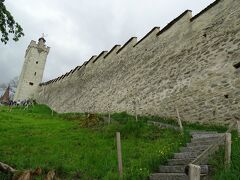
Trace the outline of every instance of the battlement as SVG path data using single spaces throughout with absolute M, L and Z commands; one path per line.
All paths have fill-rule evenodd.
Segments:
M 133 46 L 135 47 L 136 46 L 145 40 L 149 38 L 148 37 L 152 35 L 155 36 L 157 35 L 160 30 L 160 27 L 155 27 L 148 33 L 140 40 Z
M 220 2 L 222 0 L 215 0 L 214 2 L 201 11 L 189 20 L 193 21 L 199 17 L 210 9 L 212 8 Z
M 130 47 L 134 48 L 151 37 L 153 38 L 157 38 L 157 37 L 162 35 L 162 34 L 170 29 L 170 28 L 175 28 L 174 31 L 175 30 L 179 30 L 172 26 L 175 26 L 179 21 L 182 26 L 182 22 L 180 22 L 180 21 L 186 17 L 187 17 L 187 23 L 191 24 L 190 23 L 205 13 L 220 2 L 222 0 L 216 0 L 211 4 L 196 15 L 192 18 L 192 12 L 191 10 L 187 10 L 185 11 L 169 23 L 161 30 L 160 31 L 160 27 L 155 27 L 151 30 L 142 38 L 138 41 L 137 42 L 137 37 L 134 37 L 130 38 L 121 48 L 121 45 L 115 45 L 109 52 L 107 51 L 102 51 L 97 57 L 96 55 L 92 56 L 89 60 L 84 62 L 83 65 L 81 66 L 78 66 L 69 72 L 59 77 L 54 79 L 55 81 L 50 80 L 46 83 L 41 83 L 41 85 L 47 85 L 56 82 L 69 76 L 69 74 L 72 74 L 76 72 L 76 70 L 80 71 L 81 67 L 83 66 L 87 66 L 90 62 L 94 64 L 98 59 L 102 58 L 106 58 L 111 54 L 115 52 L 115 55 L 117 55 L 121 52 L 126 49 L 126 50 L 130 48 Z M 33 47 L 37 47 L 38 45 L 35 41 L 31 41 L 30 45 L 29 46 Z M 46 47 L 47 49 L 50 47 Z
M 129 39 L 116 53 L 117 54 L 118 54 L 125 49 L 127 49 L 131 47 L 135 47 L 134 46 L 137 42 L 137 37 L 133 37 Z
M 108 52 L 109 51 L 102 51 L 93 61 L 92 63 L 94 63 L 99 59 L 103 58 Z
M 104 60 L 105 59 L 113 53 L 115 52 L 116 53 L 121 47 L 121 45 L 116 45 L 104 56 Z
M 123 46 L 115 45 L 109 52 L 103 51 L 97 56 L 93 56 L 81 65 L 76 67 L 67 73 L 59 77 L 44 83 L 39 87 L 37 101 L 48 105 L 58 112 L 93 112 L 91 113 L 121 112 L 125 111 L 132 114 L 137 108 L 138 115 L 157 115 L 163 117 L 176 118 L 176 107 L 178 110 L 182 120 L 194 122 L 215 123 L 229 123 L 232 119 L 229 114 L 240 117 L 238 108 L 240 100 L 239 92 L 240 46 L 240 5 L 239 0 L 217 0 L 211 4 L 196 15 L 192 17 L 192 10 L 187 10 L 181 14 L 161 29 L 159 27 L 155 27 L 138 41 L 136 37 L 130 38 Z
M 40 49 L 45 52 L 49 53 L 50 49 L 50 47 L 49 47 L 44 44 L 37 43 L 36 41 L 32 40 L 31 39 L 30 45 L 29 43 L 28 49 L 33 47 L 34 48 Z
M 168 30 L 177 23 L 183 18 L 184 18 L 186 15 L 189 20 L 192 18 L 192 12 L 191 10 L 187 10 L 184 12 L 176 18 L 173 20 L 168 24 L 159 32 L 158 31 L 157 36 L 159 36 Z
M 136 47 L 145 41 L 149 39 L 153 38 L 157 39 L 159 37 L 167 31 L 171 29 L 175 31 L 181 31 L 181 26 L 183 26 L 183 22 L 187 23 L 188 24 L 190 28 L 190 23 L 205 13 L 219 3 L 222 0 L 215 0 L 215 1 L 197 14 L 193 17 L 192 16 L 192 12 L 191 10 L 187 10 L 185 11 L 169 23 L 162 29 L 160 31 L 160 27 L 155 27 L 151 30 L 142 38 L 138 41 L 137 42 L 137 37 L 134 37 L 130 38 L 121 48 L 121 45 L 115 45 L 109 52 L 107 51 L 102 51 L 97 57 L 96 55 L 92 56 L 89 60 L 84 62 L 82 66 L 79 66 L 78 66 L 69 72 L 73 72 L 71 74 L 75 73 L 77 69 L 79 71 L 83 65 L 84 66 L 87 66 L 90 62 L 90 64 L 94 64 L 98 59 L 103 58 L 103 59 L 107 58 L 110 54 L 114 54 L 117 55 L 126 49 L 126 51 L 130 48 L 134 48 Z M 57 81 L 63 79 L 69 75 L 70 73 L 67 73 L 63 75 L 57 78 L 56 79 L 55 77 L 56 81 L 51 81 L 50 79 L 47 84 L 43 83 L 40 84 L 43 85 L 47 85 Z M 31 41 L 30 45 L 34 47 L 38 46 L 37 45 L 36 41 Z M 178 22 L 180 27 L 175 27 L 173 26 L 177 26 Z

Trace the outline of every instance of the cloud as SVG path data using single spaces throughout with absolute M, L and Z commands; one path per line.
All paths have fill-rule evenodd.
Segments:
M 47 38 L 47 45 L 51 47 L 44 74 L 44 80 L 50 79 L 62 74 L 87 60 L 93 55 L 98 55 L 101 51 L 110 49 L 116 44 L 123 44 L 131 37 L 136 35 L 139 39 L 155 26 L 163 27 L 173 19 L 187 9 L 191 9 L 195 14 L 214 1 L 212 0 L 204 0 L 198 1 L 186 0 L 182 1 L 176 0 L 130 0 L 75 0 L 43 0 L 39 1 L 23 0 L 9 0 L 5 2 L 7 7 L 11 12 L 17 21 L 21 24 L 24 29 L 25 37 L 16 43 L 11 41 L 6 45 L 0 44 L 0 83 L 7 82 L 14 77 L 20 74 L 24 58 L 24 54 L 27 47 L 31 40 L 36 40 L 40 37 L 42 33 L 48 34 Z

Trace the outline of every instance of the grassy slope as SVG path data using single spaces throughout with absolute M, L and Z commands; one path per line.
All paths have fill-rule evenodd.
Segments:
M 116 130 L 122 132 L 122 143 L 124 174 L 125 179 L 144 179 L 162 163 L 177 150 L 180 146 L 186 142 L 187 136 L 183 136 L 171 130 L 160 130 L 154 127 L 150 127 L 143 123 L 136 123 L 130 120 L 132 118 L 123 114 L 115 114 L 114 117 L 116 120 L 123 119 L 122 122 L 116 121 L 109 126 L 101 127 L 96 130 L 83 128 L 80 128 L 78 120 L 66 120 L 67 115 L 63 116 L 54 115 L 52 118 L 51 114 L 51 110 L 44 106 L 35 106 L 35 108 L 25 111 L 18 109 L 14 109 L 12 113 L 7 112 L 7 108 L 1 107 L 0 118 L 0 130 L 1 134 L 0 139 L 0 161 L 4 162 L 13 166 L 18 169 L 32 169 L 38 167 L 43 168 L 45 172 L 54 168 L 62 179 L 117 179 L 117 161 L 115 135 Z M 0 179 L 4 179 L 4 176 L 0 174 Z
M 187 132 L 190 130 L 214 130 L 220 132 L 225 132 L 226 128 L 219 126 L 205 126 L 197 124 L 184 124 L 186 131 L 184 137 L 175 132 L 170 130 L 159 130 L 153 127 L 146 126 L 143 122 L 150 120 L 156 120 L 165 121 L 156 117 L 140 117 L 141 122 L 135 123 L 132 117 L 123 113 L 113 115 L 112 118 L 116 120 L 110 125 L 93 129 L 80 128 L 79 118 L 74 118 L 82 115 L 65 114 L 60 116 L 55 114 L 53 118 L 51 115 L 51 110 L 44 106 L 38 106 L 33 109 L 26 111 L 19 109 L 14 109 L 13 113 L 8 113 L 6 108 L 0 108 L 4 110 L 0 114 L 0 130 L 1 134 L 0 139 L 0 161 L 8 163 L 19 169 L 25 169 L 41 167 L 46 171 L 53 169 L 57 170 L 58 175 L 64 179 L 79 179 L 80 177 L 84 179 L 117 179 L 117 164 L 115 134 L 116 131 L 120 131 L 122 136 L 123 160 L 125 179 L 145 179 L 150 173 L 155 171 L 159 164 L 163 164 L 169 156 L 188 140 Z M 214 156 L 211 163 L 214 167 L 215 172 L 212 178 L 218 180 L 226 180 L 224 179 L 236 180 L 240 180 L 240 140 L 237 136 L 237 132 L 233 132 L 232 161 L 231 168 L 224 170 L 223 160 L 224 154 L 223 148 Z M 7 179 L 7 177 L 0 174 L 0 179 Z M 176 121 L 166 121 L 171 124 L 176 124 Z

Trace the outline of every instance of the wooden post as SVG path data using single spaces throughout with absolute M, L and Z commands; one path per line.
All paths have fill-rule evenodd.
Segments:
M 13 111 L 12 110 L 12 105 L 9 105 L 9 112 Z
M 226 133 L 225 136 L 225 166 L 226 168 L 230 167 L 231 159 L 231 133 Z
M 110 105 L 108 105 L 108 124 L 112 123 L 111 122 L 111 118 L 110 109 Z
M 180 127 L 181 131 L 182 132 L 183 132 L 183 128 L 181 120 L 179 113 L 178 108 L 176 108 L 178 119 L 178 123 Z
M 240 121 L 237 121 L 237 125 L 238 133 L 238 137 L 240 137 Z
M 195 165 L 191 164 L 189 164 L 189 180 L 200 180 L 200 176 L 201 170 L 200 166 Z
M 133 103 L 134 105 L 134 111 L 136 122 L 138 121 L 137 110 L 137 103 L 134 99 Z
M 111 122 L 111 116 L 109 111 L 108 116 L 108 124 L 112 123 Z
M 116 133 L 117 147 L 117 151 L 118 159 L 118 163 L 119 177 L 122 178 L 123 176 L 123 172 L 122 157 L 121 142 L 120 132 L 118 132 Z
M 135 116 L 136 122 L 138 122 L 138 116 L 136 111 Z

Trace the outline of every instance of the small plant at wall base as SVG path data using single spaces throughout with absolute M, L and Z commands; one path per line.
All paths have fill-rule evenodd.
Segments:
M 14 41 L 18 41 L 22 36 L 24 36 L 23 30 L 21 26 L 16 22 L 11 14 L 6 8 L 5 3 L 4 5 L 4 0 L 0 0 L 0 31 L 2 35 L 1 39 L 1 43 L 2 41 L 5 45 L 9 40 L 9 34 L 13 34 L 13 39 Z

